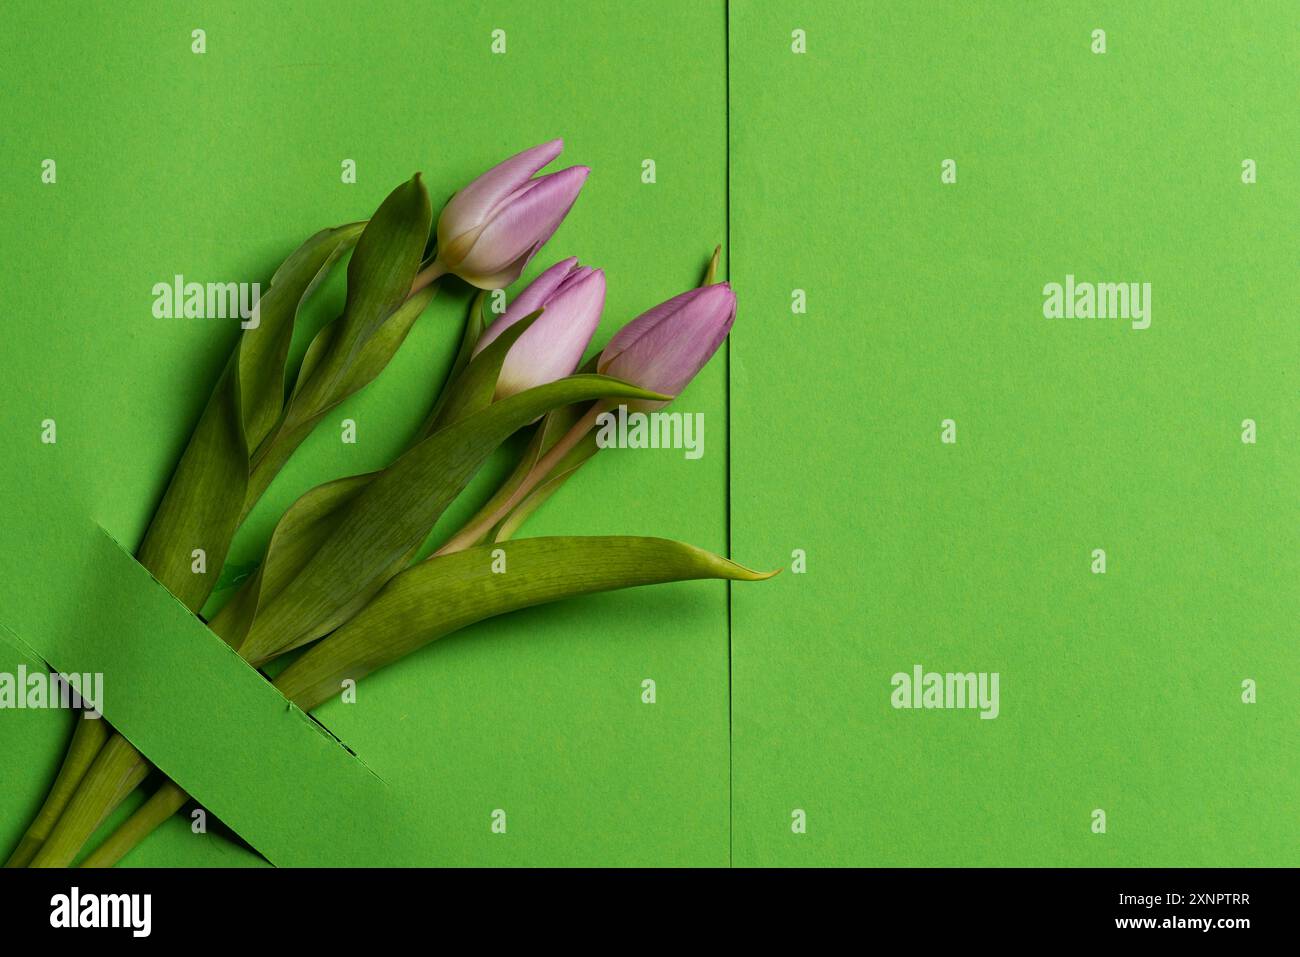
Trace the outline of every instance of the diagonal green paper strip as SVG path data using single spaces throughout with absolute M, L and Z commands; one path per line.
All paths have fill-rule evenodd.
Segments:
M 438 859 L 412 809 L 367 766 L 301 711 L 199 621 L 100 527 L 88 522 L 78 549 L 78 575 L 62 608 L 77 609 L 67 622 L 51 619 L 29 633 L 13 636 L 58 671 L 104 673 L 104 714 L 129 741 L 272 863 L 281 866 L 406 866 Z

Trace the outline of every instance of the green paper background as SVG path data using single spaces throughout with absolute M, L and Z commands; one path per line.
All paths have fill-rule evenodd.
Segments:
M 733 593 L 733 827 L 735 864 L 1215 866 L 1297 864 L 1300 543 L 1297 539 L 1296 269 L 1296 7 L 1282 4 L 894 4 L 845 2 L 800 3 L 796 12 L 753 1 L 730 5 L 732 276 L 748 311 L 732 337 L 732 527 L 735 552 L 805 549 L 808 572 Z M 1116 320 L 1046 320 L 1041 288 L 1069 273 L 1082 280 L 1152 282 L 1152 326 L 1139 332 Z M 1001 715 L 892 709 L 890 677 L 919 663 L 933 672 L 999 672 Z M 1258 445 L 1241 443 L 1242 419 L 1258 421 Z M 791 289 L 807 291 L 807 314 L 791 315 Z M 1240 182 L 1244 157 L 1258 161 L 1259 183 Z M 1107 574 L 1090 574 L 1092 549 L 1106 549 Z M 1242 679 L 1258 682 L 1258 704 L 1241 703 Z M 1108 53 L 1090 52 L 1092 29 L 1107 30 Z M 790 53 L 792 29 L 806 30 L 807 54 Z M 942 420 L 956 420 L 957 444 L 940 444 Z M 940 163 L 957 160 L 957 183 L 941 184 Z M 807 833 L 791 833 L 794 808 L 807 812 Z M 1091 833 L 1091 813 L 1107 812 L 1107 834 Z
M 528 524 L 528 534 L 653 534 L 683 539 L 769 569 L 806 550 L 807 573 L 734 588 L 706 581 L 600 596 L 480 624 L 364 681 L 356 705 L 328 704 L 316 714 L 400 799 L 421 863 L 512 865 L 928 864 L 1231 865 L 1298 863 L 1297 436 L 1295 5 L 865 3 L 850 0 L 494 3 L 344 5 L 15 3 L 0 41 L 4 130 L 0 298 L 6 360 L 0 444 L 0 671 L 40 666 L 24 645 L 81 613 L 87 529 L 98 523 L 128 546 L 138 541 L 237 331 L 232 322 L 153 319 L 151 285 L 171 279 L 265 282 L 288 251 L 318 227 L 362 218 L 401 180 L 422 169 L 436 207 L 478 170 L 532 143 L 563 135 L 563 161 L 595 169 L 575 209 L 524 279 L 567 254 L 606 269 L 610 289 L 598 346 L 629 317 L 696 282 L 712 245 L 724 241 L 741 308 L 731 343 L 676 404 L 706 414 L 706 456 L 693 462 L 674 452 L 602 453 Z M 383 466 L 425 416 L 470 298 L 450 282 L 381 378 L 334 413 L 301 448 L 235 542 L 231 565 L 253 561 L 282 508 L 320 480 Z M 51 781 L 72 723 L 64 712 L 0 710 L 0 843 L 13 845 Z M 889 677 L 919 662 L 932 671 L 999 671 L 1002 715 L 891 709 Z M 1069 273 L 1083 280 L 1152 282 L 1153 325 L 1043 319 L 1041 287 Z M 264 864 L 217 826 L 200 836 L 176 818 L 127 859 L 133 865 Z M 318 293 L 297 347 L 343 302 L 337 280 Z M 373 807 L 353 809 L 357 829 L 387 839 Z M 106 675 L 108 699 L 151 692 Z M 1091 549 L 1107 549 L 1107 575 L 1089 574 Z M 341 419 L 357 420 L 358 444 L 339 442 Z M 58 444 L 39 443 L 44 418 L 58 420 Z M 490 833 L 492 809 L 507 809 L 509 833 Z M 1258 681 L 1259 703 L 1240 703 L 1242 679 Z M 1259 423 L 1257 445 L 1239 441 L 1244 417 Z M 1107 30 L 1108 53 L 1089 52 L 1092 29 Z M 1092 809 L 1106 809 L 1108 834 L 1090 833 Z M 958 422 L 957 445 L 939 444 L 945 418 Z M 44 158 L 58 161 L 58 184 L 40 183 Z M 944 158 L 958 161 L 958 183 L 940 184 Z M 207 30 L 207 53 L 190 52 L 190 30 Z M 1259 183 L 1240 182 L 1245 157 L 1258 161 Z M 358 183 L 340 183 L 342 159 L 357 161 Z M 640 703 L 645 677 L 657 680 L 658 704 Z M 508 54 L 490 53 L 495 28 L 507 30 Z M 807 291 L 808 313 L 791 314 L 793 289 Z M 791 53 L 793 29 L 807 31 L 808 53 Z M 807 811 L 807 834 L 791 833 L 794 808 Z M 656 160 L 657 183 L 640 182 L 644 158 Z M 447 527 L 490 488 L 473 488 Z

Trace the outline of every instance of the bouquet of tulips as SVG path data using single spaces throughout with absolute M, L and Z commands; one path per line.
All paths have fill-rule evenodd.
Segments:
M 308 712 L 339 693 L 343 686 L 473 622 L 529 606 L 593 592 L 686 579 L 756 580 L 768 577 L 685 543 L 645 537 L 546 537 L 511 541 L 527 518 L 598 450 L 594 428 L 600 414 L 622 405 L 648 411 L 671 401 L 713 355 L 733 324 L 737 300 L 726 283 L 715 284 L 716 250 L 703 284 L 656 306 L 624 326 L 598 355 L 582 362 L 604 307 L 605 274 L 566 258 L 545 270 L 486 328 L 481 291 L 468 316 L 455 360 L 427 418 L 407 451 L 381 471 L 333 479 L 300 496 L 278 521 L 257 567 L 207 625 L 254 667 L 310 644 L 273 682 L 286 698 Z M 529 149 L 494 167 L 456 193 L 442 211 L 431 243 L 432 207 L 419 175 L 393 190 L 368 221 L 320 231 L 281 264 L 259 305 L 260 323 L 242 332 L 137 551 L 138 560 L 196 615 L 214 590 L 235 531 L 295 450 L 329 411 L 380 374 L 447 276 L 455 276 L 481 290 L 502 289 L 515 281 L 568 214 L 590 172 L 584 166 L 538 175 L 563 149 L 558 140 Z M 104 720 L 80 720 L 53 787 L 7 866 L 70 866 L 108 815 L 143 783 L 152 765 Z M 472 518 L 428 558 L 415 561 L 437 520 L 500 445 L 525 428 L 532 432 L 516 468 Z M 189 799 L 182 787 L 167 780 L 82 863 L 110 867 Z M 348 255 L 343 313 L 314 336 L 290 384 L 289 349 L 300 307 L 326 275 Z M 494 552 L 508 542 L 508 573 L 494 574 Z M 201 571 L 190 560 L 196 546 L 208 555 Z

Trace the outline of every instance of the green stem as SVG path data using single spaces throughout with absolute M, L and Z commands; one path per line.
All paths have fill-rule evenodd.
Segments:
M 112 867 L 159 826 L 180 809 L 189 799 L 189 795 L 173 782 L 169 780 L 164 782 L 148 801 L 116 829 L 104 843 L 89 855 L 79 866 L 85 868 Z
M 436 555 L 450 554 L 473 546 L 494 527 L 542 481 L 548 476 L 554 466 L 590 432 L 601 412 L 609 410 L 609 402 L 601 401 L 594 404 L 536 463 L 525 478 L 503 502 L 489 510 L 485 508 L 454 536 L 436 551 Z
M 18 847 L 6 862 L 4 867 L 25 867 L 31 862 L 46 839 L 101 749 L 109 734 L 107 723 L 102 719 L 88 719 L 83 716 L 77 723 L 71 743 L 53 786 L 40 810 L 22 838 Z
M 437 259 L 419 271 L 413 281 L 410 292 L 411 296 L 448 272 Z
M 143 756 L 120 735 L 115 734 L 102 748 L 75 793 L 31 863 L 31 867 L 66 867 L 70 865 L 85 843 L 103 821 L 134 789 L 148 773 L 149 765 Z

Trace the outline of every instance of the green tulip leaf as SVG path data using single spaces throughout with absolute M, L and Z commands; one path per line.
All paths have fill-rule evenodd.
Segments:
M 260 604 L 276 596 L 292 578 L 295 571 L 305 563 L 314 549 L 319 547 L 332 531 L 333 522 L 345 504 L 353 499 L 378 473 L 368 473 L 328 482 L 310 490 L 293 503 L 275 526 L 261 565 L 210 622 L 211 629 L 238 650 L 246 637 Z
M 706 269 L 704 277 L 701 283 L 701 287 L 715 284 L 720 261 L 721 245 L 716 245 Z
M 506 573 L 493 573 L 495 546 L 482 546 L 425 560 L 392 579 L 360 612 L 336 632 L 306 652 L 277 678 L 274 685 L 301 708 L 309 711 L 339 693 L 343 679 L 357 680 L 441 637 L 482 620 L 527 607 L 596 592 L 690 579 L 763 580 L 776 573 L 756 573 L 724 558 L 685 543 L 655 538 L 613 536 L 605 537 L 546 537 L 520 540 L 504 547 Z
M 233 353 L 173 474 L 168 487 L 137 552 L 137 558 L 170 592 L 192 610 L 198 610 L 215 586 L 241 516 L 248 483 L 248 454 L 239 408 Z
M 282 420 L 273 442 L 267 443 L 253 461 L 250 490 L 259 497 L 300 444 L 330 410 L 373 380 L 380 373 L 403 343 L 413 324 L 436 295 L 437 287 L 433 286 L 420 291 L 407 300 L 366 344 L 352 367 L 339 382 L 334 394 L 320 410 L 304 418 L 296 416 Z M 330 326 L 325 327 L 313 342 L 313 347 L 339 322 L 337 318 Z
M 347 387 L 360 388 L 352 374 L 367 343 L 399 309 L 408 298 L 430 230 L 432 214 L 427 192 L 418 174 L 389 194 L 361 233 L 348 267 L 346 304 L 342 315 L 318 334 L 306 353 L 286 415 L 290 427 L 323 413 L 348 395 Z
M 283 410 L 285 391 L 285 367 L 299 306 L 309 296 L 337 260 L 355 244 L 365 224 L 356 223 L 321 231 L 310 238 L 284 262 L 272 278 L 270 288 L 258 303 L 259 325 L 243 332 L 238 347 L 240 397 L 247 447 L 255 450 L 270 432 Z

